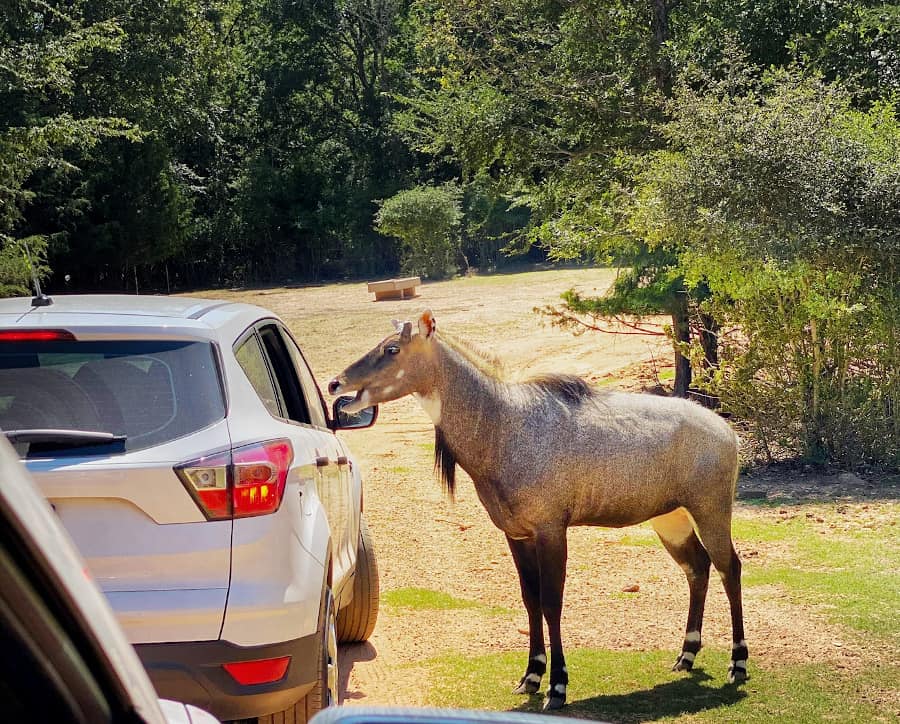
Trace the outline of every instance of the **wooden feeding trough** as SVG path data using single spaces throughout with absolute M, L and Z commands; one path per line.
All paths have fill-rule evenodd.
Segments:
M 368 291 L 375 294 L 375 300 L 378 301 L 389 299 L 401 299 L 410 298 L 416 296 L 416 289 L 421 283 L 420 278 L 417 276 L 398 279 L 385 280 L 368 283 Z

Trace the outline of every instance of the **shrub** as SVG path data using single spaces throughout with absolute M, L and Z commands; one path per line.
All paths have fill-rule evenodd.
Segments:
M 403 245 L 402 267 L 404 272 L 423 275 L 433 279 L 442 279 L 453 272 L 460 249 L 459 230 L 462 218 L 461 205 L 462 191 L 452 183 L 441 186 L 419 186 L 399 192 L 393 196 L 380 202 L 381 206 L 375 217 L 376 228 L 380 233 L 399 238 Z

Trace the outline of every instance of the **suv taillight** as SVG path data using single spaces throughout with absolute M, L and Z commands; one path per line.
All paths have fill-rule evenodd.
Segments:
M 215 454 L 176 466 L 174 470 L 208 519 L 213 520 L 253 516 L 274 513 L 280 506 L 285 489 L 288 472 L 293 461 L 293 450 L 289 441 L 282 439 L 242 446 L 227 452 Z

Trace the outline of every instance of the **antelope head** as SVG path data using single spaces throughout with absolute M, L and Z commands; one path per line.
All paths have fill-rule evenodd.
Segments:
M 397 399 L 412 393 L 427 393 L 433 384 L 434 335 L 436 328 L 436 323 L 431 311 L 425 311 L 418 320 L 418 333 L 413 333 L 413 322 L 393 321 L 396 332 L 383 340 L 370 351 L 329 382 L 328 389 L 332 395 L 357 392 L 355 401 L 344 407 L 344 411 L 351 414 L 373 405 Z

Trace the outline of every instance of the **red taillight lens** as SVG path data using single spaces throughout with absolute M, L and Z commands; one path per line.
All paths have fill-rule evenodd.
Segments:
M 293 461 L 293 448 L 288 440 L 277 440 L 234 448 L 229 452 L 215 454 L 174 467 L 175 471 L 209 520 L 254 516 L 272 513 L 279 509 L 284 493 L 288 472 Z
M 175 471 L 195 500 L 209 519 L 220 519 L 229 518 L 232 512 L 231 507 L 229 478 L 231 473 L 231 454 L 227 452 L 205 457 L 177 467 Z
M 286 483 L 287 474 L 293 459 L 293 450 L 288 440 L 278 440 L 240 448 L 233 450 L 234 474 L 234 517 L 241 517 L 257 515 L 275 512 L 280 506 Z
M 285 675 L 291 659 L 290 655 L 277 658 L 252 661 L 228 663 L 221 666 L 229 673 L 236 682 L 242 685 L 249 685 L 269 683 L 281 680 Z
M 70 331 L 61 329 L 7 329 L 5 330 L 0 330 L 0 342 L 21 342 L 64 341 L 74 341 L 76 338 Z

